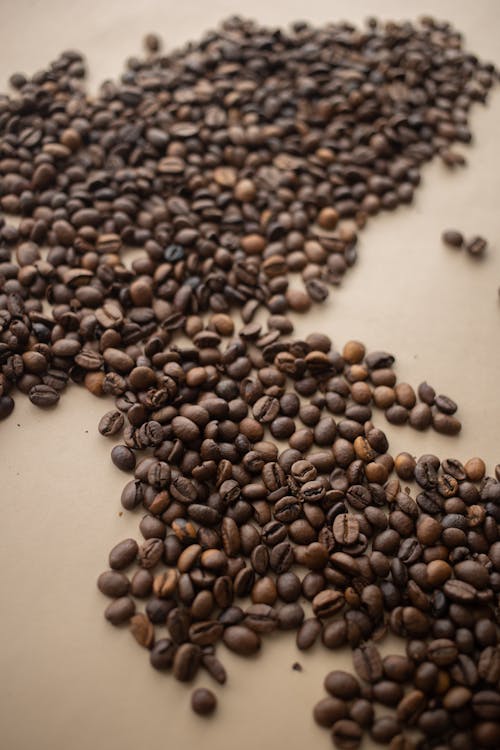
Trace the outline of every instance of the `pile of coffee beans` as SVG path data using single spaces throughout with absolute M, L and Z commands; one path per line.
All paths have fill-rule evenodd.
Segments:
M 483 257 L 488 245 L 487 241 L 482 236 L 478 235 L 474 236 L 467 240 L 466 240 L 460 231 L 453 229 L 443 231 L 442 236 L 442 241 L 450 247 L 460 249 L 465 246 L 468 254 L 474 257 Z
M 491 478 L 479 457 L 466 462 L 403 452 L 392 458 L 385 433 L 373 422 L 375 408 L 383 410 L 388 421 L 455 436 L 461 429 L 456 403 L 427 384 L 397 383 L 393 355 L 350 340 L 339 352 L 324 333 L 295 339 L 289 313 L 304 313 L 323 300 L 356 260 L 358 232 L 372 215 L 412 201 L 422 165 L 437 155 L 450 167 L 465 161 L 452 144 L 470 142 L 469 111 L 473 102 L 484 102 L 498 72 L 463 50 L 461 36 L 448 24 L 425 17 L 418 24 L 369 21 L 362 30 L 345 23 L 316 28 L 300 22 L 285 31 L 233 17 L 198 42 L 164 56 L 157 36 L 145 38 L 146 58 L 131 58 L 119 82 L 106 81 L 95 98 L 85 92 L 83 56 L 70 50 L 30 79 L 18 72 L 10 78 L 16 94 L 0 97 L 0 208 L 8 218 L 0 217 L 0 419 L 12 413 L 15 386 L 41 408 L 55 405 L 69 382 L 80 383 L 97 396 L 114 396 L 116 406 L 100 419 L 99 433 L 123 441 L 110 451 L 114 466 L 133 475 L 120 496 L 124 509 L 141 512 L 140 541 L 128 538 L 114 545 L 97 587 L 112 600 L 104 613 L 110 624 L 127 626 L 154 666 L 187 683 L 202 669 L 221 685 L 227 680 L 218 645 L 246 657 L 258 653 L 263 638 L 275 631 L 294 631 L 300 651 L 320 640 L 328 650 L 350 645 L 358 678 L 336 671 L 324 680 L 329 695 L 313 712 L 339 748 L 358 748 L 365 732 L 394 750 L 492 748 L 500 744 L 500 650 L 498 644 L 498 595 L 500 591 L 500 467 Z M 406 641 L 406 656 L 381 656 L 376 645 L 389 631 Z M 216 697 L 205 687 L 192 693 L 192 710 L 205 717 L 216 709 Z M 470 253 L 481 254 L 485 242 L 476 237 L 466 245 Z M 446 233 L 445 241 L 457 247 L 464 243 L 459 232 Z M 376 702 L 396 712 L 383 718 L 374 713 Z M 130 263 L 126 252 L 132 246 L 144 251 Z M 234 309 L 239 308 L 242 324 L 235 326 Z
M 458 161 L 451 144 L 470 142 L 469 111 L 473 102 L 484 102 L 497 75 L 493 66 L 464 51 L 460 34 L 448 24 L 424 17 L 419 24 L 369 21 L 361 30 L 343 22 L 317 28 L 298 22 L 289 29 L 267 28 L 233 17 L 217 31 L 165 56 L 155 35 L 146 37 L 146 59 L 131 58 L 119 82 L 105 81 L 96 97 L 89 96 L 81 82 L 86 70 L 81 54 L 71 50 L 30 78 L 18 72 L 9 79 L 17 93 L 0 97 L 0 210 L 20 218 L 18 223 L 0 216 L 0 418 L 13 410 L 12 391 L 15 385 L 39 407 L 55 406 L 69 381 L 84 383 L 94 394 L 106 393 L 108 368 L 127 374 L 130 363 L 128 348 L 162 349 L 189 317 L 208 310 L 221 315 L 240 307 L 245 324 L 251 321 L 257 307 L 265 306 L 271 314 L 307 311 L 313 302 L 322 302 L 356 259 L 357 232 L 373 214 L 411 202 L 422 164 L 440 154 L 448 164 Z M 141 247 L 143 255 L 127 264 L 126 247 Z M 290 285 L 290 274 L 300 274 L 302 287 Z
M 137 364 L 124 379 L 124 390 L 116 396 L 116 410 L 106 414 L 100 424 L 102 434 L 125 437 L 111 452 L 116 467 L 135 474 L 122 491 L 122 507 L 144 513 L 139 525 L 143 540 L 125 539 L 110 551 L 109 567 L 98 579 L 99 590 L 113 598 L 104 615 L 114 625 L 130 622 L 132 634 L 149 652 L 153 668 L 171 671 L 179 681 L 191 681 L 201 668 L 223 685 L 227 674 L 216 652 L 219 643 L 246 657 L 258 653 L 263 637 L 275 631 L 296 631 L 297 648 L 307 650 L 319 639 L 327 649 L 351 646 L 358 675 L 372 687 L 363 689 L 363 701 L 405 706 L 403 684 L 416 674 L 421 661 L 436 673 L 423 693 L 419 706 L 410 717 L 357 725 L 347 702 L 333 725 L 333 739 L 339 748 L 357 747 L 366 727 L 378 741 L 390 741 L 414 724 L 428 739 L 482 732 L 483 713 L 458 714 L 459 724 L 448 711 L 448 692 L 461 684 L 474 696 L 496 689 L 500 672 L 481 678 L 478 663 L 497 655 L 497 604 L 500 581 L 499 534 L 500 466 L 495 477 L 487 477 L 484 461 L 475 457 L 465 463 L 428 454 L 416 459 L 406 452 L 390 457 L 386 435 L 372 422 L 379 373 L 392 373 L 393 357 L 384 351 L 367 353 L 361 342 L 349 341 L 339 353 L 325 334 L 310 334 L 304 341 L 286 337 L 292 323 L 273 317 L 266 332 L 256 322 L 243 327 L 224 347 L 212 324 L 195 335 L 196 345 L 171 345 L 149 363 Z M 421 660 L 409 656 L 390 671 L 373 644 L 389 632 L 421 646 Z M 417 392 L 443 433 L 455 433 L 454 403 L 422 382 Z M 414 390 L 407 384 L 395 385 L 395 397 L 410 407 L 404 397 Z M 453 643 L 453 656 L 446 664 L 438 654 Z M 331 715 L 322 705 L 319 722 L 325 724 Z M 401 677 L 394 677 L 401 664 L 408 664 Z M 451 670 L 448 682 L 443 675 L 445 665 Z M 460 669 L 477 670 L 463 677 Z M 406 485 L 415 482 L 415 493 Z

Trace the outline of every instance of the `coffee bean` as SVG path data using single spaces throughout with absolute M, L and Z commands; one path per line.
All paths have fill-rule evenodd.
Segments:
M 35 405 L 44 408 L 56 405 L 60 397 L 59 393 L 52 387 L 48 385 L 41 384 L 39 385 L 34 385 L 30 390 L 28 394 L 30 401 Z
M 136 460 L 134 452 L 130 448 L 125 445 L 116 445 L 111 452 L 111 458 L 115 466 L 122 471 L 131 471 L 135 468 Z
M 109 555 L 109 564 L 112 569 L 117 570 L 122 570 L 134 562 L 138 554 L 139 549 L 136 541 L 132 539 L 126 539 L 115 546 L 111 551 Z
M 360 746 L 363 734 L 360 726 L 354 721 L 347 719 L 341 719 L 332 726 L 332 737 L 334 745 L 341 750 L 355 750 Z
M 224 667 L 220 661 L 213 654 L 204 653 L 202 656 L 202 664 L 212 677 L 220 684 L 225 684 L 227 677 L 226 671 Z
M 487 248 L 487 241 L 483 237 L 479 236 L 474 236 L 468 240 L 465 244 L 466 249 L 469 254 L 475 257 L 482 256 Z
M 175 652 L 175 647 L 173 643 L 170 639 L 165 638 L 157 641 L 151 650 L 150 655 L 150 663 L 155 669 L 162 670 L 170 669 L 173 663 Z
M 343 608 L 345 604 L 345 599 L 340 591 L 328 590 L 324 590 L 319 593 L 313 598 L 312 605 L 313 611 L 316 616 L 320 618 L 328 618 Z
M 180 645 L 175 653 L 173 661 L 173 674 L 179 681 L 186 682 L 192 680 L 197 673 L 201 658 L 201 651 L 200 647 L 189 643 L 184 643 Z
M 348 710 L 346 702 L 334 697 L 326 697 L 317 703 L 313 711 L 313 715 L 316 723 L 323 727 L 330 728 L 335 722 L 347 717 Z
M 205 688 L 198 688 L 191 694 L 191 706 L 193 711 L 199 715 L 204 716 L 210 715 L 215 711 L 217 704 L 217 700 L 214 694 L 209 690 Z
M 112 625 L 119 625 L 124 623 L 130 619 L 134 615 L 135 609 L 135 605 L 132 599 L 127 596 L 117 598 L 109 604 L 105 611 L 105 617 Z
M 98 429 L 101 434 L 105 436 L 113 436 L 119 433 L 122 429 L 124 425 L 124 417 L 119 411 L 115 410 L 106 413 L 101 419 L 98 426 Z
M 238 654 L 246 656 L 256 653 L 260 647 L 260 640 L 259 635 L 248 628 L 240 625 L 236 625 L 227 628 L 224 632 L 223 641 L 228 648 Z
M 377 648 L 374 644 L 368 643 L 353 651 L 353 661 L 356 671 L 361 678 L 368 682 L 376 682 L 382 678 L 383 670 L 382 660 Z
M 446 244 L 450 246 L 455 248 L 459 248 L 463 246 L 464 240 L 462 233 L 456 230 L 451 229 L 449 230 L 445 230 L 442 234 L 442 241 Z
M 344 700 L 350 700 L 357 697 L 360 691 L 359 685 L 357 679 L 352 675 L 344 671 L 339 670 L 335 670 L 329 673 L 328 673 L 324 680 L 325 689 L 334 697 Z
M 341 514 L 335 517 L 333 528 L 333 534 L 336 541 L 342 545 L 350 545 L 355 543 L 359 535 L 359 524 L 353 515 L 349 514 Z
M 126 596 L 130 587 L 130 583 L 127 577 L 123 574 L 114 570 L 110 570 L 102 573 L 98 578 L 97 585 L 100 591 L 107 596 L 115 598 Z
M 131 617 L 129 625 L 131 632 L 138 644 L 146 648 L 151 649 L 154 642 L 154 629 L 152 624 L 146 615 L 139 613 Z
M 9 396 L 2 395 L 4 396 L 0 396 L 0 420 L 7 418 L 12 413 L 15 404 L 13 399 Z
M 397 720 L 390 716 L 383 716 L 375 720 L 371 729 L 371 737 L 377 742 L 387 744 L 402 730 Z

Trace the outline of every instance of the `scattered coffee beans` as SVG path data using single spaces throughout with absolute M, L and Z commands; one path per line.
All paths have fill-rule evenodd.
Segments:
M 134 474 L 120 497 L 125 510 L 142 507 L 141 544 L 129 538 L 114 546 L 97 586 L 111 600 L 104 615 L 115 627 L 127 623 L 136 642 L 148 651 L 151 665 L 189 683 L 202 668 L 221 685 L 227 674 L 216 653 L 220 642 L 240 656 L 253 656 L 274 630 L 297 630 L 297 648 L 306 650 L 319 640 L 329 649 L 350 645 L 356 675 L 334 670 L 324 680 L 329 695 L 314 708 L 316 722 L 329 728 L 337 748 L 358 748 L 365 734 L 391 748 L 495 748 L 500 744 L 500 660 L 497 611 L 500 586 L 500 468 L 491 478 L 479 457 L 467 462 L 401 453 L 393 460 L 385 433 L 372 421 L 380 408 L 389 422 L 456 436 L 461 427 L 455 402 L 426 384 L 397 383 L 393 355 L 352 340 L 338 351 L 324 333 L 295 340 L 288 311 L 304 313 L 327 296 L 357 259 L 357 235 L 371 216 L 412 201 L 422 165 L 437 155 L 450 167 L 464 162 L 451 145 L 470 142 L 469 111 L 474 101 L 484 102 L 497 74 L 494 67 L 463 51 L 461 36 L 448 25 L 425 16 L 418 24 L 369 21 L 362 31 L 342 22 L 316 29 L 304 22 L 280 31 L 234 17 L 196 44 L 164 56 L 156 34 L 144 38 L 145 59 L 132 58 L 119 82 L 104 82 L 97 97 L 89 97 L 80 83 L 85 71 L 81 54 L 69 51 L 30 80 L 18 72 L 9 79 L 16 93 L 0 98 L 0 209 L 21 219 L 15 223 L 0 217 L 0 420 L 12 413 L 15 385 L 38 407 L 54 407 L 70 381 L 84 385 L 92 394 L 114 396 L 116 406 L 99 421 L 99 433 L 122 441 L 110 451 L 115 467 Z M 406 640 L 406 656 L 381 656 L 377 644 L 388 631 Z M 192 694 L 192 709 L 203 716 L 215 711 L 216 698 L 201 688 Z M 479 237 L 464 241 L 469 254 L 481 256 L 487 243 Z M 465 244 L 460 233 L 449 229 L 442 239 L 455 248 Z M 123 251 L 132 245 L 143 251 L 128 267 Z M 230 312 L 239 307 L 244 326 L 237 332 Z M 374 714 L 375 702 L 392 709 L 394 714 Z
M 91 393 L 120 395 L 134 427 L 143 425 L 144 404 L 128 400 L 130 387 L 163 391 L 175 377 L 166 373 L 158 382 L 149 365 L 180 332 L 196 338 L 201 312 L 213 314 L 212 332 L 194 343 L 205 350 L 200 368 L 210 365 L 211 349 L 219 336 L 232 335 L 231 310 L 238 307 L 249 326 L 259 306 L 278 318 L 288 310 L 303 313 L 327 297 L 330 285 L 337 285 L 357 258 L 357 233 L 374 214 L 412 202 L 422 165 L 437 155 L 449 166 L 464 162 L 451 145 L 470 142 L 469 113 L 472 103 L 485 101 L 496 76 L 495 68 L 463 50 L 461 37 L 450 25 L 425 16 L 418 24 L 370 21 L 362 30 L 342 22 L 317 28 L 302 22 L 281 31 L 234 17 L 196 43 L 164 56 L 156 34 L 144 37 L 145 59 L 131 58 L 119 81 L 104 81 L 97 96 L 89 96 L 81 82 L 86 70 L 81 53 L 69 51 L 30 79 L 20 72 L 11 75 L 12 95 L 0 97 L 0 136 L 1 212 L 19 217 L 18 224 L 0 216 L 0 418 L 12 412 L 11 393 L 16 385 L 37 407 L 54 407 L 70 381 L 84 385 Z M 407 422 L 408 400 L 387 406 L 392 423 Z M 362 379 L 356 345 L 345 357 L 353 369 L 353 382 Z M 126 266 L 122 253 L 130 245 L 142 249 L 142 255 Z M 465 245 L 475 255 L 484 252 L 484 240 L 475 237 Z M 283 420 L 274 426 L 275 435 L 287 436 L 292 424 Z M 194 369 L 182 387 L 189 388 L 204 374 Z M 267 338 L 267 346 L 279 346 L 279 326 Z M 236 353 L 231 369 L 247 377 Z M 259 340 L 258 326 L 246 334 L 246 340 Z M 106 435 L 114 428 L 110 417 L 102 427 Z M 300 274 L 300 286 L 291 280 L 290 274 Z M 382 360 L 367 367 L 385 368 Z M 343 397 L 336 392 L 331 405 Z

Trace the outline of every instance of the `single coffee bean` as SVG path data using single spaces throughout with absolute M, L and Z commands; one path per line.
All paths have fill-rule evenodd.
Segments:
M 246 656 L 252 655 L 258 651 L 260 647 L 260 638 L 258 634 L 246 627 L 241 625 L 229 626 L 224 632 L 223 639 L 226 646 L 232 651 L 238 654 Z
M 138 613 L 131 617 L 129 625 L 131 632 L 138 644 L 146 648 L 151 649 L 154 643 L 154 629 L 153 625 L 146 615 L 142 613 Z
M 383 669 L 382 660 L 376 646 L 371 643 L 363 644 L 360 648 L 354 650 L 353 655 L 353 661 L 356 671 L 361 678 L 366 681 L 372 683 L 381 679 L 383 675 Z
M 100 591 L 107 596 L 115 598 L 126 596 L 130 587 L 130 583 L 128 579 L 124 574 L 114 570 L 110 570 L 102 573 L 98 578 L 97 585 Z
M 162 670 L 170 669 L 173 663 L 175 652 L 175 646 L 170 639 L 165 638 L 157 641 L 150 652 L 150 663 L 155 669 Z
M 134 615 L 135 609 L 135 605 L 132 599 L 127 596 L 117 598 L 109 604 L 105 611 L 105 617 L 112 625 L 119 625 L 125 623 Z
M 483 255 L 487 247 L 487 241 L 483 237 L 479 236 L 474 236 L 468 240 L 465 244 L 466 249 L 469 254 L 473 256 L 478 257 Z
M 111 551 L 109 555 L 109 564 L 112 569 L 117 570 L 122 570 L 134 562 L 137 557 L 139 549 L 136 541 L 132 539 L 126 539 L 115 546 Z
M 324 680 L 324 687 L 332 696 L 344 700 L 350 700 L 359 696 L 360 690 L 359 684 L 356 678 L 352 675 L 344 671 L 339 670 L 335 670 L 329 673 L 328 673 Z
M 30 401 L 35 405 L 39 407 L 46 408 L 52 407 L 58 403 L 60 395 L 53 387 L 43 384 L 38 385 L 34 385 L 30 390 L 28 394 Z
M 184 643 L 180 645 L 175 653 L 173 663 L 173 673 L 177 680 L 184 682 L 192 680 L 196 674 L 201 660 L 201 651 L 200 647 L 189 643 Z
M 341 750 L 355 750 L 360 746 L 363 734 L 361 727 L 355 722 L 349 719 L 341 719 L 332 726 L 332 739 L 335 746 Z
M 134 453 L 130 448 L 125 445 L 118 445 L 113 447 L 111 454 L 112 461 L 116 467 L 122 471 L 133 471 L 136 464 L 136 458 Z
M 313 717 L 317 724 L 323 727 L 330 728 L 337 721 L 347 717 L 348 712 L 347 703 L 337 698 L 331 697 L 326 697 L 318 702 L 314 708 L 313 713 Z
M 461 232 L 451 229 L 449 230 L 445 230 L 442 234 L 442 241 L 446 244 L 450 246 L 455 248 L 459 248 L 463 246 L 464 242 L 464 238 Z
M 217 704 L 217 700 L 214 694 L 209 690 L 205 688 L 198 688 L 191 694 L 191 706 L 193 711 L 199 715 L 204 716 L 210 715 L 215 711 Z
M 101 419 L 98 426 L 98 429 L 101 434 L 105 436 L 113 436 L 119 433 L 122 429 L 124 425 L 124 418 L 120 411 L 114 410 L 106 413 Z

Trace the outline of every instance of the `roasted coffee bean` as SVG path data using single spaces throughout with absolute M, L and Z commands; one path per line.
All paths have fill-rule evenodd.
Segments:
M 352 675 L 346 672 L 339 670 L 335 670 L 329 673 L 328 673 L 324 680 L 324 688 L 333 696 L 345 700 L 350 700 L 359 696 L 360 689 L 359 684 L 356 678 Z
M 383 675 L 383 664 L 378 650 L 374 644 L 368 643 L 353 651 L 353 662 L 357 673 L 361 678 L 367 682 L 374 683 L 381 679 Z
M 136 458 L 134 453 L 130 448 L 125 445 L 116 445 L 111 452 L 111 458 L 115 466 L 122 471 L 131 471 L 135 468 L 136 462 Z
M 170 669 L 173 663 L 175 652 L 175 646 L 171 640 L 165 638 L 157 641 L 150 652 L 150 663 L 155 669 L 162 670 Z
M 328 590 L 324 590 L 317 594 L 313 599 L 312 606 L 314 614 L 319 618 L 328 618 L 343 608 L 345 604 L 345 599 L 343 595 L 340 591 Z
M 129 592 L 130 584 L 129 580 L 124 574 L 115 570 L 111 570 L 102 573 L 98 578 L 97 585 L 100 591 L 107 596 L 115 598 L 124 597 Z
M 225 684 L 227 677 L 226 671 L 224 667 L 220 661 L 212 654 L 207 653 L 203 653 L 202 658 L 202 664 L 211 676 L 220 684 Z
M 335 517 L 333 525 L 333 534 L 336 542 L 342 545 L 352 545 L 357 541 L 359 534 L 359 525 L 355 517 L 350 514 L 341 514 Z
M 112 625 L 119 625 L 124 623 L 130 619 L 134 615 L 135 609 L 135 605 L 132 599 L 127 596 L 117 598 L 109 604 L 105 611 L 105 617 Z
M 341 719 L 346 718 L 348 714 L 348 710 L 346 702 L 334 697 L 326 697 L 317 703 L 313 711 L 313 715 L 316 723 L 323 727 L 330 728 L 337 721 Z
M 29 391 L 28 395 L 31 402 L 35 405 L 43 408 L 52 407 L 58 403 L 60 396 L 59 392 L 49 385 L 41 384 L 39 385 L 34 385 Z
M 301 650 L 306 650 L 312 647 L 316 641 L 322 629 L 321 622 L 315 618 L 309 618 L 304 621 L 297 633 L 296 640 L 297 647 Z
M 129 625 L 131 632 L 138 644 L 146 648 L 151 649 L 154 643 L 154 628 L 151 622 L 146 615 L 142 613 L 138 613 L 131 617 Z
M 483 255 L 487 247 L 487 241 L 483 237 L 479 236 L 474 236 L 468 240 L 465 244 L 466 249 L 469 254 L 476 257 Z
M 132 539 L 126 539 L 115 546 L 109 554 L 109 564 L 112 569 L 117 570 L 122 570 L 134 562 L 138 555 L 139 549 L 136 541 Z
M 215 711 L 217 704 L 217 700 L 214 694 L 209 690 L 205 688 L 198 688 L 191 694 L 191 706 L 193 711 L 199 715 L 204 716 L 210 715 Z
M 260 639 L 259 635 L 247 627 L 240 625 L 234 625 L 225 629 L 223 637 L 223 641 L 228 648 L 238 654 L 246 656 L 256 653 L 260 647 Z
M 201 659 L 201 650 L 199 646 L 188 643 L 182 643 L 175 653 L 173 663 L 173 673 L 177 680 L 184 682 L 192 680 L 198 671 Z
M 463 246 L 464 240 L 462 233 L 456 230 L 451 229 L 449 230 L 445 230 L 442 234 L 442 241 L 446 244 L 450 246 L 455 248 L 459 248 Z
M 105 436 L 113 436 L 119 433 L 122 429 L 124 425 L 124 416 L 118 411 L 114 410 L 106 413 L 101 419 L 98 426 L 98 429 L 101 434 Z
M 355 750 L 360 746 L 363 733 L 361 727 L 354 721 L 347 719 L 340 719 L 332 726 L 332 737 L 334 745 L 341 750 Z

